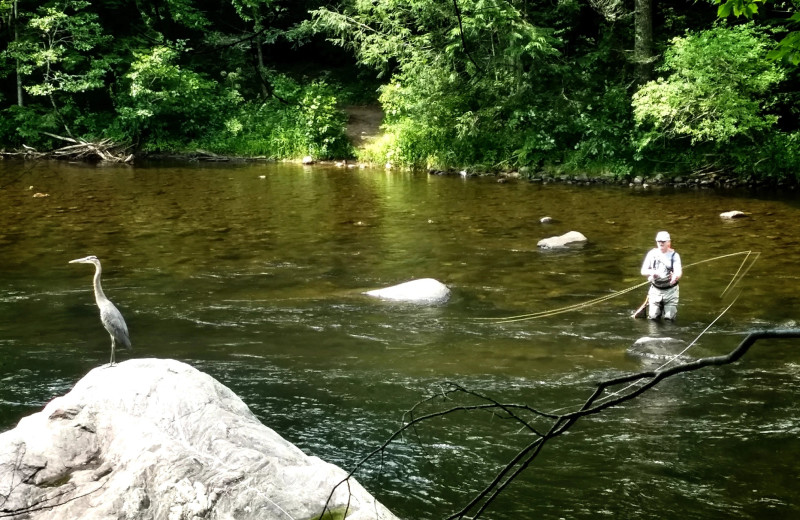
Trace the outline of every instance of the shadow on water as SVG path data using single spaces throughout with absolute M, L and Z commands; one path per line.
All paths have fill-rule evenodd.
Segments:
M 71 387 L 84 373 L 108 359 L 108 337 L 98 321 L 91 291 L 91 273 L 66 262 L 93 253 L 103 260 L 104 288 L 126 317 L 137 357 L 169 357 L 189 362 L 232 388 L 264 422 L 306 451 L 347 468 L 398 429 L 403 412 L 450 380 L 501 400 L 552 410 L 582 403 L 598 381 L 641 369 L 641 361 L 626 355 L 626 348 L 641 336 L 670 336 L 689 343 L 739 294 L 735 304 L 689 351 L 694 358 L 732 350 L 747 329 L 788 324 L 798 319 L 796 252 L 800 243 L 800 201 L 796 195 L 507 183 L 391 172 L 264 164 L 115 167 L 0 161 L 0 245 L 4 264 L 0 279 L 0 420 L 3 430 Z M 707 370 L 669 381 L 634 402 L 587 420 L 549 447 L 495 505 L 491 518 L 572 518 L 668 516 L 690 513 L 693 518 L 789 518 L 800 512 L 796 475 L 800 357 L 794 343 L 767 341 L 734 367 Z M 358 478 L 402 517 L 441 517 L 457 509 L 530 439 L 516 428 L 490 416 L 462 414 L 420 431 L 424 448 L 411 438 L 392 446 L 382 464 L 370 466 Z M 644 288 L 574 311 L 521 321 L 484 320 L 559 309 L 607 296 L 640 283 L 639 266 L 659 229 L 668 229 L 686 264 L 746 250 L 762 252 L 756 264 L 729 295 L 721 294 L 741 265 L 742 254 L 686 269 L 677 323 L 659 324 L 629 318 L 645 297 Z M 448 304 L 428 307 L 381 302 L 360 295 L 365 290 L 425 277 L 438 278 L 454 291 Z M 586 234 L 589 243 L 562 251 L 541 251 L 537 241 L 572 230 Z M 732 208 L 752 213 L 748 219 L 724 221 L 718 215 Z

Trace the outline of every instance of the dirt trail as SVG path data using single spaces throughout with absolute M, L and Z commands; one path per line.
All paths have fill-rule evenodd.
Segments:
M 359 148 L 365 145 L 367 141 L 381 135 L 380 127 L 384 114 L 379 105 L 354 105 L 343 108 L 348 115 L 347 136 L 355 147 Z

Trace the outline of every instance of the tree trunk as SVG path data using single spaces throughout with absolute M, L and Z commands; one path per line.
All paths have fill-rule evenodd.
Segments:
M 257 53 L 257 65 L 259 71 L 265 71 L 262 45 L 258 38 L 255 42 Z M 270 96 L 270 92 L 262 76 L 261 87 L 263 97 L 266 99 Z
M 652 55 L 653 39 L 652 16 L 652 0 L 635 0 L 635 15 L 634 19 L 635 29 L 634 56 L 635 72 L 637 83 L 641 85 L 650 80 L 652 75 L 652 64 L 654 60 Z
M 260 34 L 263 29 L 261 22 L 261 17 L 256 8 L 253 9 L 254 31 L 256 38 L 252 41 L 254 42 L 257 54 L 257 62 L 258 74 L 261 79 L 261 87 L 262 95 L 266 100 L 270 95 L 270 91 L 263 77 L 263 71 L 265 71 L 262 45 L 260 37 Z
M 22 83 L 22 78 L 20 72 L 20 67 L 19 58 L 16 61 L 16 81 L 17 101 L 18 107 L 23 107 L 24 105 Z M 14 41 L 18 42 L 18 4 L 16 0 L 15 0 L 13 8 L 14 37 Z

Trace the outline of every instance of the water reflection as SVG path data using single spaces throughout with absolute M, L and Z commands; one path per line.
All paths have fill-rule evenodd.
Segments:
M 68 388 L 89 369 L 105 362 L 108 346 L 85 275 L 68 268 L 67 260 L 95 253 L 104 263 L 104 289 L 127 318 L 136 357 L 175 357 L 208 372 L 238 393 L 264 422 L 307 451 L 347 468 L 397 428 L 403 412 L 448 379 L 495 397 L 551 410 L 583 403 L 597 382 L 642 367 L 624 351 L 638 336 L 665 334 L 691 343 L 734 297 L 720 294 L 740 267 L 741 255 L 686 268 L 679 319 L 672 325 L 629 318 L 646 294 L 644 288 L 575 312 L 510 323 L 478 319 L 554 310 L 608 295 L 640 283 L 639 267 L 657 229 L 668 229 L 686 264 L 745 250 L 761 251 L 761 257 L 737 288 L 742 292 L 732 309 L 690 350 L 693 356 L 720 354 L 736 346 L 744 329 L 797 321 L 799 198 L 710 192 L 496 183 L 400 173 L 264 164 L 109 167 L 0 161 L 0 249 L 4 263 L 0 280 L 0 424 L 4 429 Z M 692 511 L 695 518 L 796 516 L 800 501 L 790 461 L 799 453 L 796 395 L 800 362 L 794 343 L 766 342 L 735 367 L 705 371 L 672 381 L 632 404 L 585 421 L 551 446 L 495 506 L 494 518 L 534 517 L 671 516 Z M 424 431 L 425 450 L 413 442 L 395 445 L 381 468 L 373 466 L 360 478 L 388 505 L 405 517 L 442 516 L 456 509 L 529 440 L 515 428 L 501 429 L 487 417 L 464 416 Z M 449 284 L 454 294 L 446 306 L 426 307 L 381 303 L 360 295 L 361 291 L 425 276 Z M 590 239 L 583 248 L 544 252 L 535 247 L 540 238 L 579 230 Z M 750 219 L 724 221 L 717 215 L 732 208 L 752 213 Z M 542 216 L 553 216 L 555 223 L 542 225 Z

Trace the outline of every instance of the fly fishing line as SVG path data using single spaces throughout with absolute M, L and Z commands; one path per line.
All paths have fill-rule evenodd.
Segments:
M 607 295 L 583 302 L 559 308 L 537 312 L 497 318 L 473 318 L 479 321 L 486 321 L 494 323 L 510 323 L 543 318 L 586 308 L 605 302 L 609 300 L 624 295 L 650 283 L 646 281 L 633 286 Z M 707 263 L 741 255 L 745 255 L 741 265 L 722 294 L 724 295 L 727 291 L 734 287 L 747 273 L 760 255 L 760 252 L 755 252 L 748 250 L 718 256 L 688 264 L 683 268 L 688 268 Z M 751 255 L 755 255 L 755 257 L 745 269 L 746 264 Z

